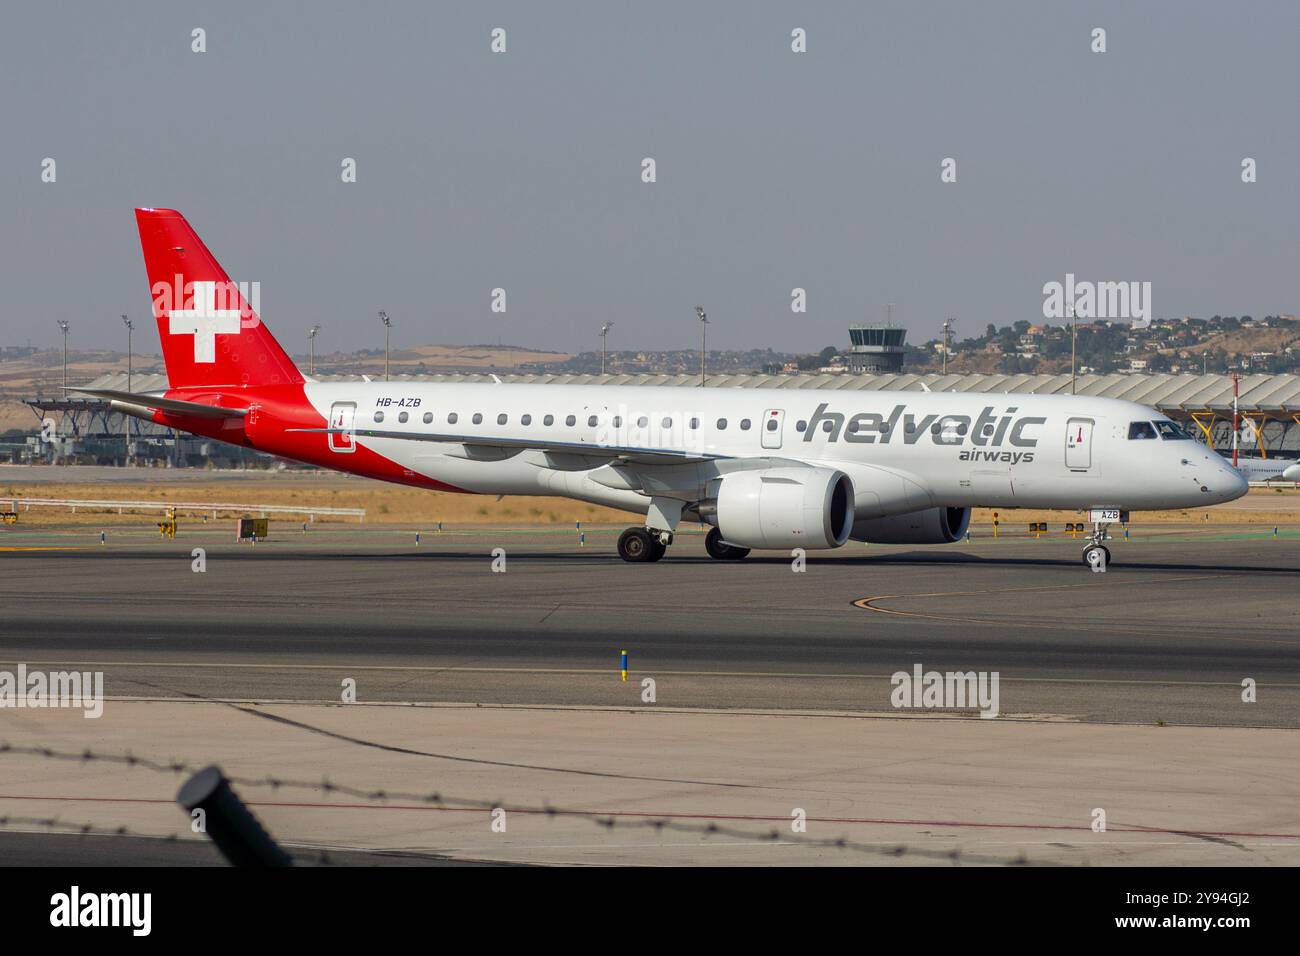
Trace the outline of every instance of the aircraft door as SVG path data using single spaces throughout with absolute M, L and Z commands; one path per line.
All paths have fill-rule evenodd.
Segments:
M 1072 418 L 1067 423 L 1065 458 L 1067 467 L 1073 471 L 1087 471 L 1091 466 L 1092 437 L 1094 424 L 1092 419 Z
M 784 415 L 784 411 L 779 409 L 769 409 L 765 411 L 762 428 L 761 446 L 766 449 L 780 449 L 782 445 L 782 439 Z
M 347 429 L 346 433 L 330 433 L 328 437 L 330 450 L 337 453 L 353 453 L 356 447 L 354 435 L 351 431 L 354 425 L 356 402 L 336 402 L 331 407 L 329 425 L 330 429 Z

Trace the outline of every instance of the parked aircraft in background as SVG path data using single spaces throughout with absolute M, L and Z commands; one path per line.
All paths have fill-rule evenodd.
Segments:
M 1238 456 L 1236 468 L 1249 481 L 1285 480 L 1295 482 L 1300 480 L 1300 462 L 1295 459 L 1259 458 Z

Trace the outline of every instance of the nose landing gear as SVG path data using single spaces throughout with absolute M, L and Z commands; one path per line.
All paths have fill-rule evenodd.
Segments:
M 1083 552 L 1082 559 L 1084 564 L 1096 571 L 1104 572 L 1111 561 L 1111 553 L 1104 543 L 1109 537 L 1107 529 L 1110 522 L 1094 522 L 1090 542 Z

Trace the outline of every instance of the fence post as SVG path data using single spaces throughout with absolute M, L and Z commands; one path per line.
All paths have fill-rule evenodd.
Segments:
M 191 816 L 196 808 L 204 811 L 205 831 L 232 866 L 292 867 L 292 860 L 275 842 L 248 808 L 234 792 L 221 770 L 213 764 L 198 772 L 183 784 L 175 799 Z

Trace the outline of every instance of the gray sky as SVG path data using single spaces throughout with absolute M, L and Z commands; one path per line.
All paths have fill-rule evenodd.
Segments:
M 1295 107 L 1300 4 L 1286 2 L 900 3 L 183 3 L 10 3 L 0 33 L 0 263 L 0 344 L 55 344 L 57 318 L 73 322 L 73 347 L 125 347 L 119 313 L 148 316 L 148 293 L 131 208 L 172 205 L 186 215 L 235 280 L 260 282 L 263 317 L 291 351 L 304 352 L 306 327 L 321 323 L 320 351 L 383 346 L 378 308 L 394 317 L 394 344 L 504 342 L 568 351 L 598 347 L 598 324 L 612 318 L 611 348 L 680 348 L 698 343 L 696 303 L 710 311 L 710 347 L 809 350 L 847 342 L 847 324 L 881 318 L 889 301 L 914 342 L 934 337 L 945 314 L 957 315 L 959 338 L 1018 319 L 1041 320 L 1044 284 L 1072 272 L 1081 279 L 1151 281 L 1155 316 L 1300 312 L 1296 268 L 1300 149 Z M 808 289 L 809 313 L 791 314 L 793 287 Z M 491 288 L 507 289 L 507 314 L 489 312 Z M 491 28 L 507 30 L 508 53 L 489 52 Z M 191 53 L 191 28 L 207 29 L 208 53 Z M 1090 52 L 1090 30 L 1107 28 L 1107 53 Z M 357 159 L 358 183 L 340 182 L 342 158 Z M 792 28 L 807 29 L 808 53 L 791 53 Z M 1241 183 L 1241 159 L 1257 160 L 1259 182 Z M 957 159 L 957 183 L 939 182 L 943 158 Z M 57 183 L 40 182 L 42 158 L 57 159 Z M 641 183 L 642 158 L 656 159 L 658 182 Z

